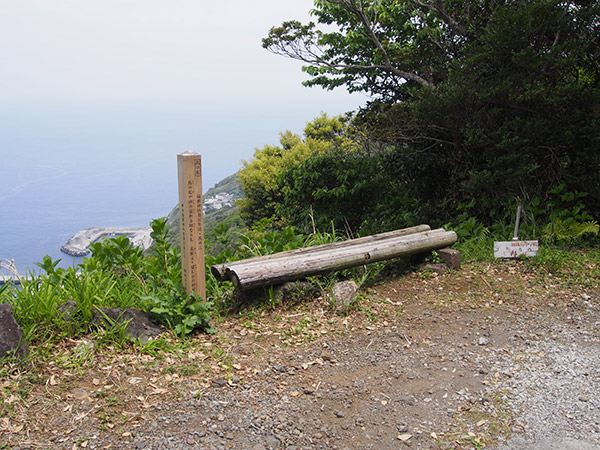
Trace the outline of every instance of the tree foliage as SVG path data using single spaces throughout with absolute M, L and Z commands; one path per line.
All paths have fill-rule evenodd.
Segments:
M 380 197 L 382 185 L 379 183 L 382 172 L 375 158 L 367 157 L 361 152 L 346 152 L 338 150 L 313 156 L 299 165 L 290 167 L 281 173 L 278 182 L 282 195 L 282 200 L 277 210 L 281 217 L 286 217 L 288 221 L 308 232 L 312 229 L 326 230 L 332 225 L 337 229 L 345 229 L 350 234 L 356 232 L 371 212 Z
M 342 116 L 329 118 L 325 113 L 306 125 L 303 138 L 289 131 L 281 133 L 279 146 L 267 145 L 261 149 L 256 149 L 253 158 L 249 161 L 244 161 L 242 169 L 238 172 L 238 180 L 242 186 L 243 194 L 237 201 L 240 214 L 247 224 L 252 225 L 263 218 L 277 220 L 277 207 L 283 200 L 283 195 L 277 184 L 278 175 L 284 170 L 298 165 L 313 155 L 320 155 L 334 148 L 349 150 L 352 145 L 351 141 L 345 135 L 348 119 Z
M 376 166 L 386 173 L 379 174 L 387 194 L 376 198 L 377 217 L 395 221 L 393 208 L 404 215 L 409 209 L 415 219 L 441 223 L 466 212 L 490 225 L 515 203 L 547 198 L 548 191 L 564 183 L 567 191 L 588 193 L 584 205 L 596 218 L 600 213 L 600 3 L 591 1 L 517 0 L 316 0 L 313 15 L 326 31 L 311 23 L 304 25 L 292 20 L 272 29 L 262 45 L 276 53 L 304 61 L 309 78 L 304 84 L 331 89 L 340 86 L 372 95 L 370 103 L 359 113 L 359 123 L 370 139 L 382 143 Z

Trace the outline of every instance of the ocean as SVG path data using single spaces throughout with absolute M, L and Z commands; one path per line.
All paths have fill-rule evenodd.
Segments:
M 255 148 L 277 144 L 280 132 L 287 129 L 300 134 L 306 122 L 319 115 L 321 109 L 313 105 L 305 105 L 293 109 L 263 105 L 259 111 L 250 106 L 243 108 L 224 105 L 219 109 L 203 110 L 201 106 L 140 105 L 123 107 L 117 105 L 93 106 L 22 106 L 0 109 L 0 260 L 13 260 L 20 274 L 35 268 L 45 255 L 61 260 L 60 267 L 75 266 L 81 260 L 62 253 L 59 248 L 75 233 L 87 227 L 145 227 L 155 218 L 166 216 L 177 202 L 177 180 L 176 155 L 189 149 L 201 154 L 203 163 L 203 187 L 205 191 L 219 181 L 240 169 L 242 160 L 251 158 Z

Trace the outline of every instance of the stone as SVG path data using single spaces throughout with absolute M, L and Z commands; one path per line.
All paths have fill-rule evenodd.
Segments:
M 143 342 L 147 342 L 149 338 L 157 336 L 163 332 L 163 329 L 152 323 L 147 314 L 142 311 L 132 308 L 123 309 L 119 308 L 99 308 L 100 312 L 94 309 L 94 314 L 93 321 L 102 326 L 107 327 L 118 326 L 127 321 L 126 333 L 131 337 L 135 339 L 139 339 Z
M 460 251 L 453 249 L 447 248 L 436 250 L 439 256 L 450 269 L 455 270 L 460 270 L 461 264 L 461 255 Z
M 0 358 L 13 355 L 22 361 L 28 357 L 28 345 L 24 338 L 23 333 L 16 321 L 13 314 L 11 305 L 6 304 L 0 304 Z
M 227 380 L 223 377 L 220 377 L 213 379 L 211 383 L 211 386 L 216 387 L 222 387 L 226 385 L 227 384 Z
M 278 438 L 273 435 L 269 435 L 265 438 L 265 442 L 268 447 L 273 448 L 279 448 L 280 444 L 280 442 Z
M 333 302 L 335 306 L 336 311 L 343 313 L 347 313 L 357 296 L 358 288 L 357 284 L 353 281 L 343 281 L 337 283 L 333 285 L 331 292 Z
M 75 300 L 69 300 L 58 308 L 57 314 L 61 319 L 69 321 L 73 319 L 77 311 L 77 306 Z
M 489 339 L 485 337 L 480 337 L 478 341 L 478 345 L 483 346 L 488 345 L 489 343 Z
M 84 389 L 80 388 L 75 388 L 71 391 L 71 395 L 77 400 L 80 400 L 91 401 L 90 395 L 89 392 Z

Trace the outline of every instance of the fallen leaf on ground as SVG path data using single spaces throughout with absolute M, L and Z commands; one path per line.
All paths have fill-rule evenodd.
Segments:
M 163 388 L 155 388 L 152 392 L 152 394 L 163 394 L 168 392 L 168 390 Z
M 17 401 L 18 399 L 19 398 L 12 394 L 11 394 L 9 398 L 5 400 L 4 399 L 4 403 L 11 404 Z

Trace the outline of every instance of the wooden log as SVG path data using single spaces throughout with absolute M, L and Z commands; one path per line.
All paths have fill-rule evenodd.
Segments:
M 329 251 L 319 251 L 315 253 L 307 253 L 291 255 L 265 260 L 260 263 L 238 264 L 226 270 L 226 275 L 238 288 L 243 290 L 271 284 L 278 284 L 286 281 L 295 280 L 336 270 L 341 270 L 384 260 L 426 252 L 450 246 L 457 240 L 456 233 L 440 229 L 402 236 L 393 237 L 372 242 L 364 242 L 357 245 L 333 249 Z
M 298 255 L 311 254 L 323 251 L 329 251 L 345 247 L 354 246 L 369 242 L 373 242 L 383 240 L 393 237 L 404 236 L 421 232 L 430 231 L 430 226 L 425 224 L 416 226 L 377 234 L 349 240 L 314 246 L 297 249 L 236 261 L 215 265 L 211 267 L 211 272 L 218 281 L 224 281 L 228 279 L 227 274 L 227 270 L 234 270 L 235 266 L 259 263 L 273 259 L 279 259 L 283 257 Z

